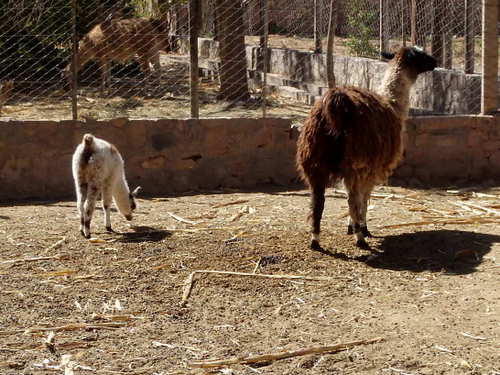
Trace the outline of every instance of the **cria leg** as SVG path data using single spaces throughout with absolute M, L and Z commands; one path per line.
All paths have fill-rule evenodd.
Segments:
M 113 231 L 111 226 L 110 215 L 110 211 L 112 200 L 112 192 L 111 187 L 107 186 L 103 188 L 102 197 L 103 208 L 105 220 L 105 226 L 107 231 L 111 232 Z
M 83 233 L 85 238 L 90 238 L 90 225 L 93 214 L 95 207 L 96 202 L 98 198 L 98 189 L 94 186 L 89 186 L 87 194 L 87 198 L 84 204 L 84 223 Z
M 86 184 L 79 184 L 81 185 L 77 185 L 77 205 L 79 213 L 80 223 L 80 232 L 83 236 L 84 234 L 84 203 L 87 198 L 87 191 L 88 185 Z

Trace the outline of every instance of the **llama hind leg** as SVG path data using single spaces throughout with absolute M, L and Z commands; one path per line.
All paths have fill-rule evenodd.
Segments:
M 310 245 L 311 249 L 317 250 L 321 250 L 320 241 L 320 232 L 321 220 L 324 208 L 325 198 L 325 190 L 328 183 L 328 175 L 326 174 L 319 177 L 315 175 L 315 178 L 310 178 L 309 181 L 311 193 L 311 200 L 310 215 L 309 217 L 311 221 L 311 241 Z

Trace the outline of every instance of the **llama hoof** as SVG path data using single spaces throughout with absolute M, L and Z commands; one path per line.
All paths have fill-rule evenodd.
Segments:
M 311 249 L 314 250 L 320 251 L 324 249 L 322 248 L 317 240 L 312 240 L 310 246 Z
M 91 237 L 90 233 L 86 234 L 88 235 L 83 234 L 83 235 L 86 239 L 90 239 Z
M 354 234 L 353 226 L 352 225 L 348 225 L 347 231 L 347 235 L 351 235 Z
M 361 233 L 362 233 L 364 237 L 369 237 L 369 238 L 373 237 L 373 236 L 367 228 L 368 227 L 361 227 Z
M 359 239 L 361 240 L 357 240 L 356 245 L 358 247 L 365 250 L 369 250 L 370 248 L 369 244 L 363 239 Z
M 114 231 L 111 226 L 107 227 L 106 226 L 106 230 L 109 232 L 113 232 L 114 234 Z

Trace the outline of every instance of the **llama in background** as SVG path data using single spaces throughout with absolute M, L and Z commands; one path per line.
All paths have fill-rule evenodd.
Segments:
M 76 58 L 77 62 L 76 67 L 77 72 L 87 63 L 92 60 L 97 62 L 101 71 L 101 94 L 109 86 L 111 63 L 116 62 L 126 63 L 137 57 L 143 73 L 151 75 L 151 63 L 155 72 L 159 77 L 161 68 L 160 61 L 160 50 L 167 52 L 172 50 L 171 41 L 168 32 L 168 25 L 162 20 L 153 20 L 142 18 L 128 18 L 124 19 L 108 17 L 105 21 L 93 27 L 80 41 Z M 71 79 L 71 63 L 64 69 L 67 79 Z
M 419 74 L 433 70 L 436 66 L 436 60 L 417 47 L 403 47 L 396 54 L 384 53 L 383 57 L 390 60 L 383 81 L 380 95 L 368 90 L 355 87 L 340 87 L 329 90 L 313 107 L 300 133 L 297 150 L 297 167 L 303 179 L 309 186 L 311 193 L 311 201 L 312 237 L 310 245 L 312 249 L 321 249 L 319 241 L 320 225 L 325 199 L 325 190 L 328 184 L 343 179 L 348 193 L 348 199 L 350 219 L 348 233 L 355 233 L 358 247 L 369 248 L 365 238 L 371 236 L 366 223 L 367 202 L 375 185 L 386 181 L 400 160 L 403 152 L 402 134 L 408 113 L 410 89 L 415 82 Z
M 130 192 L 125 175 L 123 159 L 115 146 L 90 134 L 84 134 L 82 142 L 77 147 L 73 155 L 72 164 L 73 177 L 75 182 L 77 197 L 77 202 L 80 218 L 80 231 L 84 237 L 90 238 L 90 225 L 97 199 L 102 195 L 103 207 L 105 215 L 105 226 L 108 231 L 112 231 L 110 219 L 110 208 L 112 198 L 121 214 L 128 220 L 132 220 L 132 213 L 136 206 L 135 199 L 141 187 Z

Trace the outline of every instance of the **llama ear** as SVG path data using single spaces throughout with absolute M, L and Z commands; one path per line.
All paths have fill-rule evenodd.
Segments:
M 130 194 L 134 197 L 138 197 L 137 196 L 142 189 L 139 185 L 138 188 L 137 186 L 135 190 L 134 188 L 134 191 Z
M 387 60 L 390 60 L 394 58 L 395 54 L 393 53 L 382 51 L 381 54 L 382 57 Z

